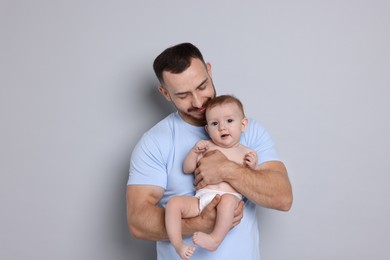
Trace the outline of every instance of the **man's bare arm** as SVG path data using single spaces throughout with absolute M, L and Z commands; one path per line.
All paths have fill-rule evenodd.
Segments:
M 167 240 L 168 238 L 165 226 L 165 210 L 157 205 L 163 195 L 164 191 L 161 187 L 144 185 L 128 185 L 126 194 L 127 204 L 127 217 L 129 229 L 133 236 L 140 239 L 151 240 Z M 194 218 L 182 219 L 182 230 L 184 236 L 191 236 L 195 231 L 211 232 L 212 228 L 214 227 L 216 215 L 216 205 L 220 202 L 220 198 L 218 195 L 202 212 L 202 214 Z M 243 215 L 243 205 L 241 203 L 235 214 L 235 219 L 232 226 L 238 225 Z
M 199 162 L 198 167 L 195 171 L 195 184 L 197 189 L 201 188 L 209 184 L 214 184 L 224 181 L 229 183 L 233 188 L 253 202 L 264 207 L 285 211 L 287 211 L 291 208 L 293 196 L 292 195 L 292 188 L 288 176 L 286 168 L 282 162 L 278 161 L 272 161 L 261 164 L 259 169 L 254 170 L 252 169 L 228 160 L 220 151 L 212 151 L 207 153 Z
M 128 185 L 126 194 L 127 206 L 127 217 L 129 229 L 133 236 L 140 239 L 153 240 L 165 240 L 168 238 L 166 233 L 164 221 L 165 210 L 157 206 L 158 201 L 162 198 L 164 190 L 162 188 L 155 186 L 133 185 Z

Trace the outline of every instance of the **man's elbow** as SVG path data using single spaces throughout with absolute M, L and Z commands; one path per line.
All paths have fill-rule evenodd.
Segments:
M 286 211 L 286 212 L 290 210 L 292 206 L 293 201 L 293 197 L 292 194 L 287 194 L 289 195 L 282 196 L 279 201 L 278 206 L 277 208 L 281 211 Z
M 134 238 L 141 239 L 145 239 L 144 233 L 133 223 L 130 221 L 128 221 L 128 227 L 129 231 Z
M 141 239 L 145 239 L 144 236 L 144 231 L 143 233 L 139 225 L 137 225 L 137 224 L 136 218 L 134 218 L 128 209 L 127 218 L 128 229 L 130 233 L 134 238 Z

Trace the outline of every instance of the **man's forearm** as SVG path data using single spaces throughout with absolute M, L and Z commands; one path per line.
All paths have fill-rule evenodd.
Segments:
M 165 225 L 165 210 L 159 207 L 153 214 L 148 217 L 144 214 L 137 219 L 142 220 L 137 223 L 129 218 L 129 228 L 134 237 L 140 239 L 158 241 L 163 241 L 169 239 L 167 233 Z M 210 226 L 211 228 L 215 224 L 211 222 L 209 223 L 200 216 L 196 216 L 198 217 L 182 219 L 182 232 L 183 236 L 192 236 L 196 231 L 211 232 Z
M 291 208 L 292 202 L 292 189 L 288 178 L 287 171 L 283 163 L 278 161 L 263 163 L 259 170 L 255 170 L 232 162 L 224 166 L 222 171 L 225 181 L 227 182 L 240 193 L 253 202 L 264 207 L 285 211 L 287 211 Z
M 182 219 L 182 232 L 183 236 L 192 236 L 195 232 L 201 230 L 199 221 L 198 223 L 198 218 L 189 218 L 185 219 Z
M 149 209 L 145 208 L 136 212 L 132 212 L 132 211 L 128 209 L 128 217 L 127 215 L 128 221 L 129 229 L 133 236 L 139 239 L 150 240 L 155 240 L 153 241 L 162 240 L 167 240 L 168 238 L 167 233 L 165 227 L 165 222 L 164 218 L 165 214 L 165 210 L 161 208 L 155 207 L 150 207 Z
M 157 212 L 153 213 L 153 216 L 147 217 L 146 216 L 140 217 L 145 220 L 140 223 L 136 224 L 129 220 L 129 228 L 134 237 L 140 239 L 158 241 L 169 240 L 165 226 L 165 221 L 160 221 L 165 215 L 165 210 L 161 208 L 161 212 L 157 213 Z M 182 219 L 182 230 L 183 236 L 190 236 L 196 231 L 200 229 L 200 224 L 195 217 L 190 219 Z
M 149 205 L 142 208 L 143 209 L 133 210 L 128 206 L 128 212 L 127 216 L 129 229 L 132 235 L 137 238 L 147 240 L 160 241 L 169 240 L 168 235 L 166 230 L 165 221 L 165 209 L 153 205 Z M 211 232 L 211 228 L 214 226 L 214 222 L 215 216 L 206 215 L 207 217 L 198 216 L 193 218 L 182 219 L 182 232 L 183 236 L 191 236 L 195 231 Z
M 205 218 L 200 215 L 192 218 L 182 219 L 182 232 L 183 236 L 192 236 L 195 232 L 200 231 L 206 233 L 211 233 L 215 224 L 215 215 L 214 218 L 209 219 Z

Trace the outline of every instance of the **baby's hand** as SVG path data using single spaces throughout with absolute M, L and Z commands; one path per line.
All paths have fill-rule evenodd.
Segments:
M 258 160 L 257 153 L 252 151 L 248 153 L 244 156 L 244 165 L 245 165 L 253 169 L 255 169 L 257 165 Z
M 208 150 L 210 141 L 206 140 L 200 140 L 200 142 L 199 140 L 193 149 L 194 152 L 197 153 L 203 153 L 207 151 Z

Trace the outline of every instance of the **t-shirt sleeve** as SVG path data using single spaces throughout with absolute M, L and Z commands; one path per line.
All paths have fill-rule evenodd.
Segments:
M 132 153 L 131 158 L 129 170 L 129 174 L 128 185 L 148 185 L 159 186 L 165 189 L 167 184 L 167 173 L 165 161 L 163 158 L 163 155 L 159 146 L 155 139 L 154 139 L 147 133 L 145 133 L 137 144 Z
M 259 164 L 269 161 L 280 160 L 279 156 L 277 152 L 273 141 L 268 131 L 259 123 L 252 119 L 250 119 L 247 130 L 244 135 L 244 141 L 248 147 L 252 148 L 257 152 L 258 156 Z

